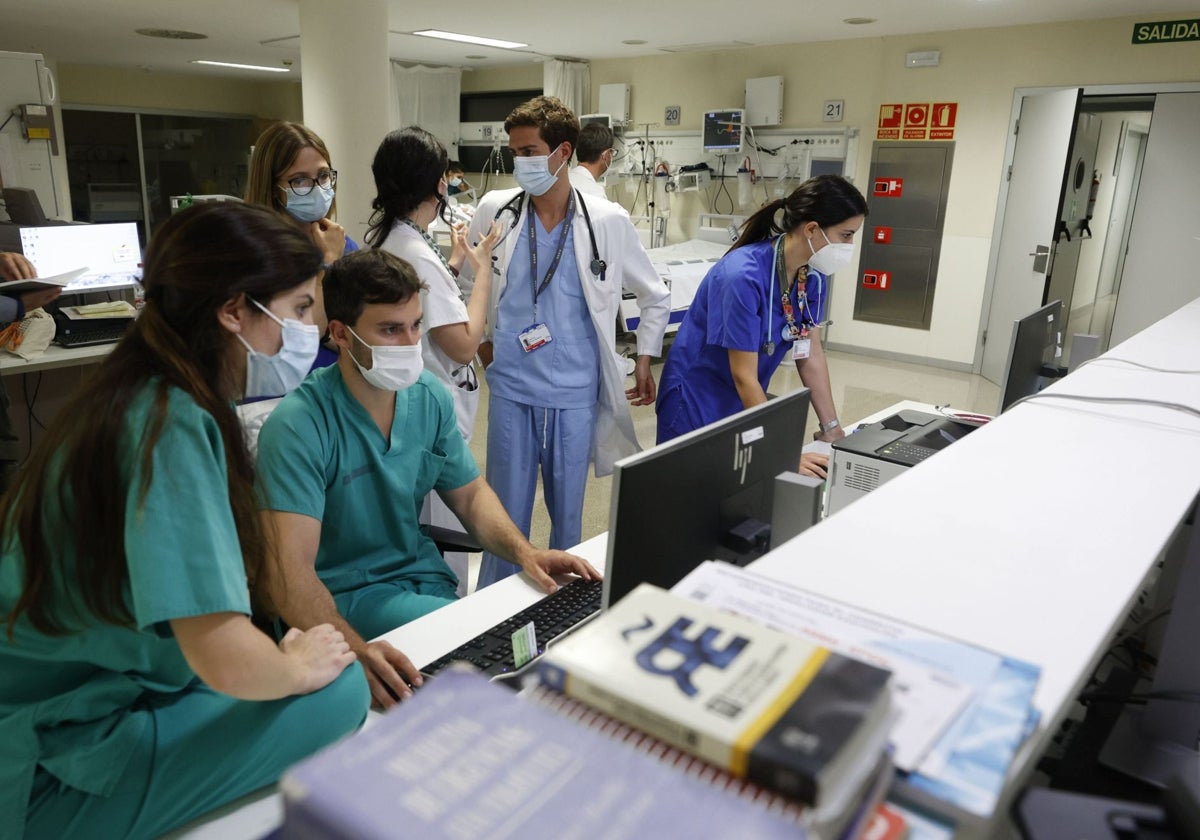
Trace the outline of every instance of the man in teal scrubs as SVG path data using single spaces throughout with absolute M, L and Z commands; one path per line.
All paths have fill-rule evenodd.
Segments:
M 269 564 L 267 587 L 284 622 L 302 629 L 329 622 L 342 631 L 365 668 L 375 701 L 384 708 L 409 695 L 422 678 L 407 657 L 384 642 L 366 642 L 454 600 L 457 579 L 417 521 L 425 495 L 435 489 L 485 548 L 516 563 L 548 592 L 558 588 L 550 575 L 568 573 L 596 579 L 600 575 L 585 561 L 561 551 L 536 550 L 519 531 L 480 474 L 459 431 L 451 395 L 433 375 L 422 371 L 420 340 L 420 281 L 409 264 L 382 250 L 374 249 L 342 257 L 329 271 L 322 285 L 331 338 L 341 349 L 337 365 L 314 372 L 272 412 L 259 437 L 258 478 L 268 537 L 274 543 L 278 564 Z

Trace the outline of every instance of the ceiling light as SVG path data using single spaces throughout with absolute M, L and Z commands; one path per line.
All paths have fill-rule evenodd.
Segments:
M 205 60 L 192 60 L 188 63 L 204 65 L 269 72 L 283 73 L 290 72 L 288 67 L 276 67 L 235 63 Z
M 528 44 L 510 41 L 489 38 L 430 29 L 413 32 L 409 34 L 428 37 L 506 49 L 515 49 L 528 46 Z
M 628 39 L 620 42 L 625 45 L 645 45 L 648 41 L 641 39 Z
M 196 40 L 209 38 L 204 34 L 181 30 L 164 29 L 154 28 L 137 28 L 134 33 L 144 36 L 169 39 L 188 40 Z
M 850 25 L 863 25 L 877 22 L 878 19 L 866 17 L 853 17 L 849 18 L 843 19 L 843 23 Z
M 465 58 L 469 60 L 486 60 L 487 56 L 481 55 L 466 55 Z

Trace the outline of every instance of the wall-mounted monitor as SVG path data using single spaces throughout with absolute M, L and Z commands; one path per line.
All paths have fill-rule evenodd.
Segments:
M 611 115 L 607 114 L 588 114 L 579 116 L 580 128 L 592 123 L 599 123 L 610 129 L 613 128 L 612 123 Z
M 702 135 L 702 146 L 705 153 L 728 154 L 740 153 L 743 149 L 744 109 L 723 109 L 707 111 L 704 116 Z

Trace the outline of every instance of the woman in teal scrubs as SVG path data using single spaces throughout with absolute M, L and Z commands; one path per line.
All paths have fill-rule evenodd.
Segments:
M 293 387 L 312 362 L 317 338 L 310 313 L 322 256 L 306 236 L 265 209 L 232 203 L 197 206 L 170 218 L 153 237 L 145 258 L 146 307 L 132 329 L 61 412 L 0 504 L 0 610 L 5 632 L 0 638 L 0 837 L 154 837 L 278 778 L 285 768 L 360 726 L 370 702 L 365 677 L 341 635 L 328 625 L 290 633 L 277 645 L 250 622 L 255 581 L 266 558 L 253 489 L 253 470 L 232 401 L 281 381 Z

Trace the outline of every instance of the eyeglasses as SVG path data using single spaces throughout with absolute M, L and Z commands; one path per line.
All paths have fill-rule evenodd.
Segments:
M 287 180 L 287 187 L 297 196 L 306 196 L 313 190 L 314 186 L 319 186 L 323 189 L 328 189 L 335 186 L 337 178 L 337 170 L 321 170 L 315 179 L 305 176 L 298 176 Z

